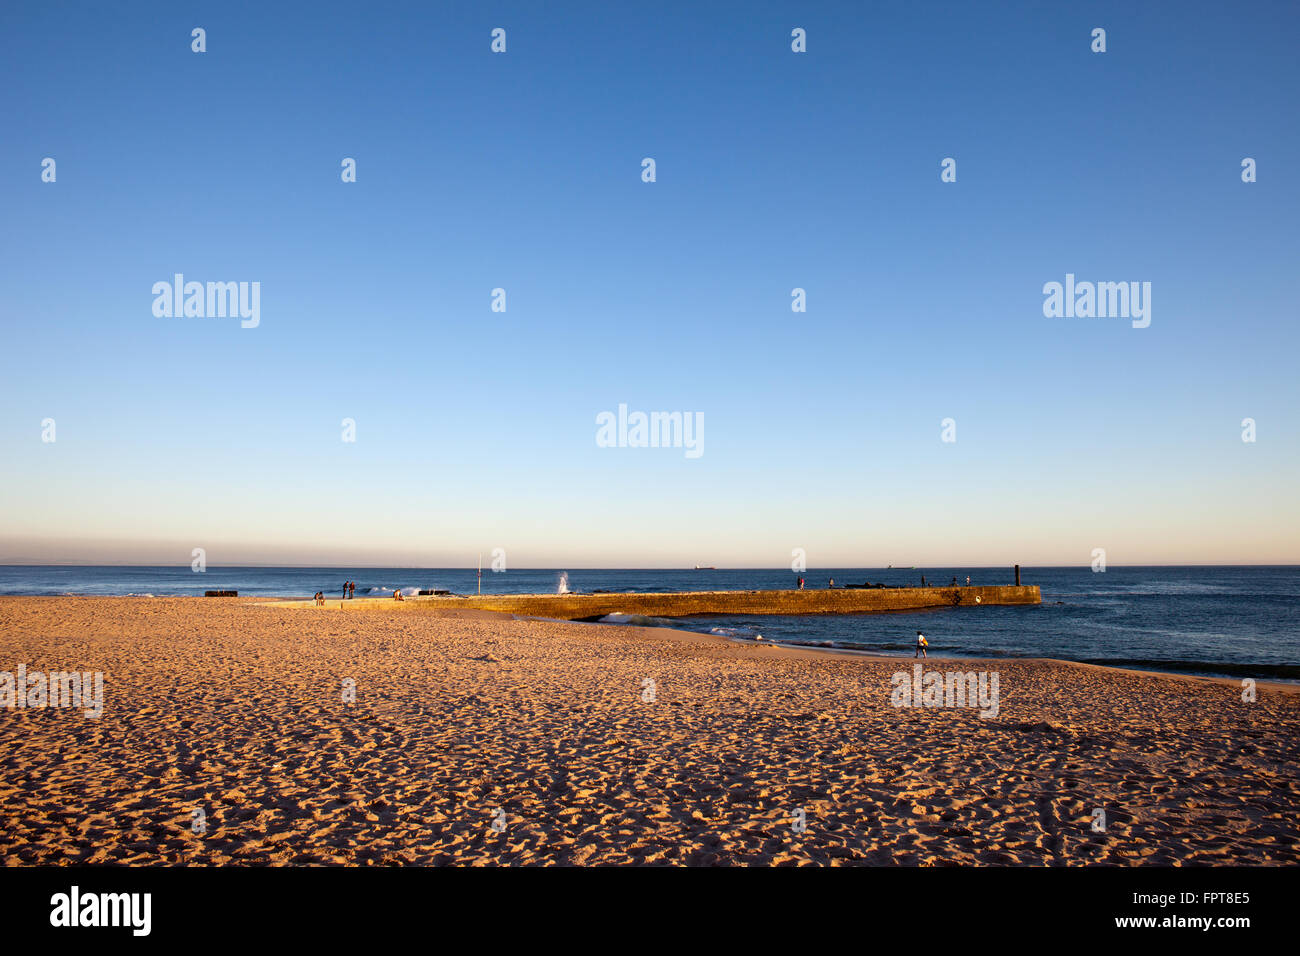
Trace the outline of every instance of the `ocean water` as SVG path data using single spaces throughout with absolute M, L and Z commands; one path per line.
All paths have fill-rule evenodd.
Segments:
M 870 615 L 770 616 L 713 616 L 652 620 L 615 614 L 609 622 L 673 626 L 737 637 L 912 657 L 916 630 L 926 633 L 932 656 L 983 657 L 1049 657 L 1107 665 L 1192 673 L 1300 681 L 1300 567 L 1111 567 L 1098 574 L 1087 568 L 1022 568 L 1022 583 L 1040 585 L 1043 603 L 1039 606 L 958 608 Z M 391 595 L 393 590 L 441 589 L 472 595 L 478 586 L 476 569 L 211 567 L 201 574 L 182 567 L 0 566 L 0 594 L 197 596 L 206 590 L 229 589 L 244 595 L 308 597 L 318 589 L 337 599 L 345 580 L 357 581 L 357 596 Z M 796 575 L 786 569 L 644 570 L 524 569 L 482 573 L 483 593 L 555 592 L 563 574 L 573 592 L 617 591 L 747 590 L 794 587 Z M 838 569 L 815 569 L 804 574 L 809 588 L 870 582 L 901 585 L 950 584 L 953 577 L 976 584 L 1009 584 L 1014 579 L 1010 568 Z

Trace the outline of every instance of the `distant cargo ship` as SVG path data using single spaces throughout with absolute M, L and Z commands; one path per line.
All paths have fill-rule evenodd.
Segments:
M 698 564 L 695 566 L 695 570 L 716 570 L 716 566 L 703 566 Z

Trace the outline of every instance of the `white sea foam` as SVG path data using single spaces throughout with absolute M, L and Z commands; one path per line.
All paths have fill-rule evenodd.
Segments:
M 714 627 L 710 629 L 709 633 L 734 639 L 753 640 L 761 639 L 762 635 L 754 629 L 743 627 Z

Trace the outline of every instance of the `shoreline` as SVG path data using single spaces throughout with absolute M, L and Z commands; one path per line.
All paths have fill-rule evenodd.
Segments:
M 469 607 L 438 606 L 428 597 L 407 599 L 399 603 L 390 598 L 327 599 L 323 609 L 379 611 L 386 609 L 405 612 L 412 609 L 450 618 L 469 612 L 482 617 L 586 625 L 619 630 L 644 630 L 682 634 L 704 640 L 721 640 L 741 646 L 781 648 L 792 652 L 882 662 L 916 661 L 902 654 L 896 656 L 846 648 L 791 644 L 767 639 L 756 641 L 676 627 L 664 627 L 564 619 Z M 994 657 L 947 655 L 932 651 L 927 659 L 992 664 L 1000 662 L 1023 662 L 1056 664 L 1136 675 L 1212 682 L 1240 689 L 1242 678 L 1168 670 L 1133 668 L 1058 658 L 1030 656 Z M 300 609 L 315 609 L 313 598 L 250 596 L 231 598 L 203 598 L 195 596 L 87 595 L 0 595 L 0 602 L 15 600 L 168 601 L 211 601 L 248 606 L 289 607 Z M 1267 687 L 1285 693 L 1300 693 L 1300 683 L 1277 678 L 1254 678 L 1257 687 Z
M 1007 661 L 1048 664 L 1088 668 L 1102 671 L 1162 678 L 1211 682 L 1241 690 L 1240 678 L 1216 675 L 1193 674 L 1174 671 L 1147 670 L 1045 657 L 990 657 L 950 655 L 932 652 L 925 658 L 918 659 L 899 654 L 895 656 L 867 651 L 857 651 L 850 648 L 822 647 L 785 643 L 764 638 L 761 642 L 730 636 L 716 635 L 679 628 L 646 627 L 641 629 L 656 631 L 671 631 L 697 638 L 722 640 L 742 646 L 779 648 L 795 652 L 806 652 L 812 655 L 829 655 L 881 663 L 924 663 L 930 661 L 945 661 L 979 663 L 993 665 Z M 1300 683 L 1274 679 L 1256 679 L 1256 687 L 1265 687 L 1286 693 L 1300 693 Z M 639 626 L 594 622 L 573 622 L 603 627 L 630 628 Z
M 674 631 L 705 639 L 725 640 L 743 646 L 781 647 L 791 650 L 884 662 L 911 661 L 915 659 L 901 654 L 897 656 L 837 647 L 822 647 L 785 643 L 764 638 L 761 642 L 675 627 L 653 627 L 584 620 L 567 621 L 563 619 L 493 610 L 434 606 L 429 598 L 413 598 L 398 602 L 389 597 L 327 601 L 323 608 L 329 608 L 335 603 L 342 605 L 335 610 L 359 609 L 368 611 L 388 608 L 405 610 L 408 603 L 421 606 L 422 611 L 453 612 L 457 610 L 481 610 L 485 613 L 507 615 L 519 620 L 535 620 L 583 624 L 616 628 L 640 628 L 655 631 Z M 978 662 L 994 664 L 1001 661 L 1045 662 L 1157 677 L 1168 677 L 1217 682 L 1240 689 L 1242 678 L 1222 675 L 1200 674 L 1179 671 L 1132 668 L 1058 658 L 1030 656 L 996 657 L 949 655 L 932 652 L 928 659 Z M 1300 693 L 1300 681 L 1292 682 L 1276 678 L 1253 678 L 1258 686 L 1266 686 L 1290 693 Z M 251 599 L 273 605 L 315 609 L 314 600 L 293 598 Z

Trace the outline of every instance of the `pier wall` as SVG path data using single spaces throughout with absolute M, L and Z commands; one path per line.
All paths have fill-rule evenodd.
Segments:
M 480 609 L 532 616 L 571 620 L 591 618 L 617 613 L 662 617 L 679 617 L 695 615 L 795 615 L 887 612 L 958 606 L 1019 605 L 1042 603 L 1038 585 L 909 588 L 678 592 L 544 595 L 480 595 L 410 598 L 400 604 L 392 599 L 367 599 L 344 602 L 358 610 L 368 605 Z M 329 606 L 339 607 L 339 600 L 329 600 Z

